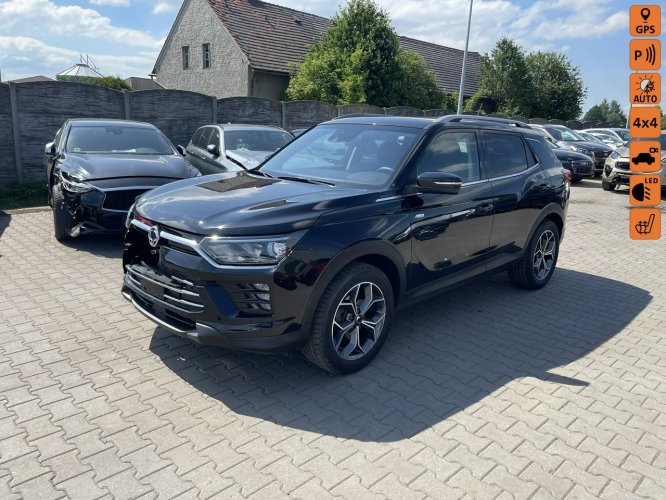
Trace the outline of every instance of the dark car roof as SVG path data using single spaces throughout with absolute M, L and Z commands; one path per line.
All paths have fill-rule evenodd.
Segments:
M 150 123 L 127 120 L 98 119 L 97 119 L 81 118 L 77 119 L 72 119 L 66 120 L 74 126 L 117 126 L 141 128 L 148 128 L 155 129 L 156 127 Z

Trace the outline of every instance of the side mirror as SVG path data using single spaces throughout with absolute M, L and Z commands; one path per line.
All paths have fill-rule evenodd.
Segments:
M 45 145 L 45 155 L 50 156 L 54 156 L 56 152 L 55 143 L 49 143 Z
M 177 145 L 176 148 L 179 154 L 183 156 L 187 155 L 186 154 L 186 151 L 184 147 L 181 145 Z
M 443 172 L 425 172 L 418 176 L 417 183 L 418 187 L 424 192 L 444 194 L 458 194 L 462 185 L 462 179 L 458 176 L 454 174 Z
M 219 154 L 219 147 L 215 144 L 209 144 L 206 149 L 210 154 L 214 156 L 218 156 Z

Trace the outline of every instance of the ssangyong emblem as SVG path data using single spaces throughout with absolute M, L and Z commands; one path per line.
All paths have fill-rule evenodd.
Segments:
M 152 226 L 149 231 L 148 234 L 148 240 L 151 247 L 155 248 L 158 246 L 160 237 L 160 231 L 158 226 Z

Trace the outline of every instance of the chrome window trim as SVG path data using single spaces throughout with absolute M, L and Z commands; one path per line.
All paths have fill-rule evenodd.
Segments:
M 200 256 L 210 264 L 219 269 L 228 269 L 241 270 L 245 269 L 252 270 L 264 270 L 276 268 L 278 265 L 240 265 L 236 266 L 230 265 L 223 265 L 216 262 L 202 250 L 196 241 L 175 235 L 161 229 L 160 233 L 160 237 L 191 248 Z M 147 233 L 151 229 L 148 225 L 143 223 L 136 219 L 132 219 L 130 224 L 135 226 Z
M 96 189 L 103 192 L 112 192 L 126 190 L 134 190 L 143 189 L 150 190 L 161 186 L 134 186 L 118 187 L 106 188 L 106 189 L 95 186 Z M 178 179 L 173 179 L 176 180 L 180 180 Z
M 538 162 L 531 167 L 523 171 L 513 174 L 511 174 L 503 176 L 488 178 L 487 181 L 500 180 L 507 179 L 524 175 L 537 167 L 541 166 Z

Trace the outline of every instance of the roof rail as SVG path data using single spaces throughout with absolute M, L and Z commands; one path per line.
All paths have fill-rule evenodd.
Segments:
M 382 117 L 391 116 L 389 115 L 382 114 L 376 113 L 365 113 L 362 112 L 358 113 L 351 113 L 342 115 L 332 118 L 332 120 L 335 120 L 345 118 L 366 117 Z
M 531 128 L 529 125 L 521 121 L 503 118 L 475 115 L 446 115 L 437 119 L 438 122 L 449 123 L 453 122 L 472 121 L 489 122 L 524 128 Z

